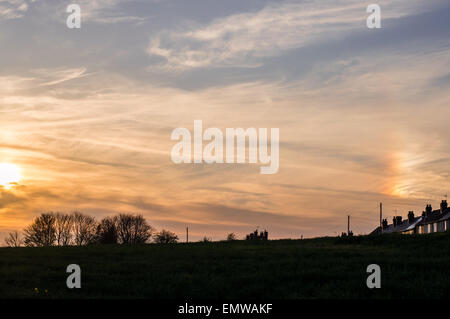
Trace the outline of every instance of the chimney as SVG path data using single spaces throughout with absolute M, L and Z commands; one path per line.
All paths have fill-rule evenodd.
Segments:
M 402 223 L 402 217 L 400 216 L 394 216 L 393 220 L 394 226 L 395 227 L 396 227 Z
M 441 214 L 444 214 L 446 211 L 448 207 L 447 200 L 442 200 L 441 205 L 440 203 L 440 208 Z
M 423 216 L 426 217 L 432 212 L 432 207 L 429 203 L 426 207 L 426 210 L 423 212 Z
M 408 222 L 411 223 L 413 222 L 414 218 L 414 213 L 413 211 L 409 211 L 408 216 Z

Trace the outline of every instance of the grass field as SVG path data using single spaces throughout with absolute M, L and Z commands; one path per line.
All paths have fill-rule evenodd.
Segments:
M 0 298 L 273 298 L 277 299 L 320 298 L 448 298 L 450 294 L 450 232 L 431 235 L 394 235 L 378 237 L 330 238 L 321 238 L 305 240 L 282 240 L 265 242 L 228 242 L 177 244 L 173 245 L 109 246 L 26 248 L 0 248 Z M 71 289 L 66 288 L 66 268 L 68 264 L 79 264 L 82 270 L 82 289 Z M 366 266 L 374 263 L 380 265 L 382 272 L 382 289 L 368 289 L 366 285 Z

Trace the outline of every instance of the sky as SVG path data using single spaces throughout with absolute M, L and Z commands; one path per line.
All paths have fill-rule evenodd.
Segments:
M 369 29 L 366 25 L 368 2 L 357 0 L 304 0 L 298 1 L 238 0 L 72 0 L 0 0 L 0 163 L 10 163 L 21 169 L 21 179 L 14 184 L 0 186 L 0 242 L 9 231 L 21 230 L 42 212 L 53 211 L 70 212 L 76 210 L 101 218 L 123 212 L 143 214 L 156 229 L 170 229 L 184 239 L 185 228 L 189 227 L 190 239 L 198 240 L 205 236 L 219 241 L 232 231 L 241 238 L 256 228 L 268 228 L 270 238 L 292 238 L 338 235 L 347 228 L 347 215 L 351 215 L 351 228 L 355 234 L 368 234 L 379 224 L 379 203 L 383 201 L 385 218 L 406 214 L 410 209 L 420 214 L 428 202 L 437 207 L 449 190 L 450 146 L 449 122 L 450 114 L 450 4 L 444 0 L 376 0 L 381 9 L 381 29 Z M 194 120 L 202 120 L 204 128 L 280 128 L 279 172 L 271 175 L 259 174 L 259 164 L 176 164 L 171 161 L 172 131 L 180 127 L 193 130 Z M 66 7 L 73 2 L 81 7 L 81 29 L 68 29 Z

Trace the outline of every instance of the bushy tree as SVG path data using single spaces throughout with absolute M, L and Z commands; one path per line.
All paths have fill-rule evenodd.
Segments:
M 199 241 L 202 242 L 206 242 L 204 243 L 208 242 L 212 242 L 212 239 L 205 236 Z
M 25 236 L 24 242 L 26 246 L 34 246 L 39 247 L 46 246 L 50 246 L 54 245 L 56 238 L 55 216 L 51 213 L 43 213 L 33 221 L 33 223 L 24 230 Z
M 235 234 L 233 233 L 231 233 L 227 235 L 227 239 L 225 240 L 230 241 L 235 241 L 237 239 Z
M 5 242 L 7 246 L 12 247 L 19 247 L 23 244 L 23 240 L 19 232 L 17 231 L 13 231 L 15 232 L 10 232 L 7 238 L 5 238 Z
M 161 230 L 161 231 L 157 233 L 154 237 L 154 242 L 157 243 L 164 244 L 177 243 L 178 241 L 178 236 L 174 233 L 170 231 L 166 230 Z
M 149 240 L 153 233 L 154 229 L 147 222 L 142 215 L 122 214 L 116 216 L 116 223 L 118 235 L 120 243 L 127 244 L 141 244 L 145 243 Z
M 118 242 L 118 233 L 117 229 L 116 220 L 115 218 L 107 217 L 103 219 L 102 219 L 98 226 L 97 227 L 97 241 L 101 244 L 117 244 Z

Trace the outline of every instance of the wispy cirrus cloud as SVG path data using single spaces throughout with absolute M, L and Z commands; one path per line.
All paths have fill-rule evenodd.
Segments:
M 164 67 L 171 69 L 185 69 L 203 67 L 250 66 L 258 66 L 262 58 L 279 55 L 288 50 L 305 46 L 315 42 L 335 38 L 354 30 L 366 28 L 366 4 L 356 0 L 348 1 L 314 1 L 290 2 L 279 4 L 271 4 L 256 12 L 240 13 L 213 20 L 210 24 L 193 28 L 187 31 L 175 30 L 164 31 L 151 38 L 146 52 L 151 56 L 158 56 L 166 60 Z M 382 6 L 382 16 L 384 20 L 402 17 L 411 14 L 422 12 L 438 1 L 430 1 L 426 6 L 420 1 L 398 1 L 394 3 L 382 0 L 377 2 Z
M 56 19 L 61 20 L 69 14 L 66 11 L 67 6 L 72 3 L 79 5 L 81 10 L 82 22 L 91 22 L 103 24 L 107 24 L 125 22 L 132 22 L 139 23 L 145 21 L 147 17 L 142 17 L 123 13 L 122 6 L 133 2 L 132 0 L 79 0 L 71 2 L 56 0 L 48 1 L 28 0 L 0 0 L 0 20 L 6 20 L 22 18 L 27 11 L 31 11 L 33 6 L 38 9 L 37 14 L 44 13 L 47 19 Z
M 105 24 L 125 22 L 132 22 L 139 23 L 145 20 L 147 18 L 131 15 L 123 14 L 120 9 L 120 6 L 126 3 L 130 3 L 130 0 L 79 0 L 72 2 L 80 6 L 83 22 L 91 22 Z M 66 9 L 70 2 L 60 1 L 39 2 L 36 0 L 0 0 L 0 20 L 6 20 L 22 18 L 29 9 L 33 5 L 41 9 L 44 8 L 43 12 L 47 12 L 47 18 L 56 17 L 59 19 L 68 15 L 67 14 Z
M 72 69 L 51 70 L 50 73 L 48 69 L 35 70 L 35 73 L 39 76 L 41 80 L 46 77 L 50 76 L 52 77 L 48 81 L 41 84 L 43 86 L 50 86 L 58 84 L 79 78 L 82 78 L 89 75 L 86 71 L 86 68 L 76 68 Z
M 82 23 L 114 24 L 114 23 L 129 22 L 140 23 L 146 20 L 146 17 L 142 17 L 134 15 L 124 14 L 122 6 L 134 2 L 130 0 L 79 0 L 74 2 L 80 6 L 81 10 Z M 67 5 L 65 2 L 58 10 L 58 16 L 67 15 L 66 11 L 64 10 Z
M 260 0 L 223 2 L 206 0 L 161 2 L 146 0 L 79 1 L 82 11 L 82 29 L 69 31 L 65 26 L 67 0 L 28 2 L 26 18 L 1 22 L 0 45 L 0 160 L 16 164 L 23 170 L 21 183 L 9 191 L 0 189 L 0 233 L 21 228 L 42 211 L 79 209 L 100 218 L 122 211 L 141 212 L 158 228 L 168 228 L 182 235 L 188 225 L 195 239 L 213 235 L 218 240 L 231 231 L 242 236 L 257 225 L 270 227 L 271 237 L 330 235 L 339 229 L 348 211 L 353 215 L 355 233 L 371 231 L 377 221 L 379 200 L 387 207 L 404 212 L 423 209 L 424 198 L 441 199 L 442 191 L 449 188 L 448 121 L 450 114 L 448 93 L 450 56 L 447 10 L 426 11 L 435 1 L 381 1 L 383 30 L 368 30 L 365 25 L 367 3 L 356 1 L 307 0 L 275 1 L 263 8 Z M 203 119 L 205 127 L 279 127 L 282 134 L 279 173 L 267 179 L 252 165 L 174 165 L 170 159 L 172 129 L 179 127 L 192 128 L 194 119 Z M 165 62 L 155 73 L 144 70 L 150 61 L 145 51 L 150 29 L 153 33 L 149 50 L 152 63 Z M 106 23 L 132 21 L 137 14 L 141 17 L 158 16 L 146 21 L 145 28 L 126 22 L 116 28 Z M 252 70 L 226 67 L 263 65 Z M 172 69 L 196 71 L 173 74 Z
M 28 10 L 28 2 L 23 0 L 0 0 L 0 21 L 3 20 L 14 19 L 23 17 L 25 12 Z M 33 2 L 35 1 L 30 1 Z

